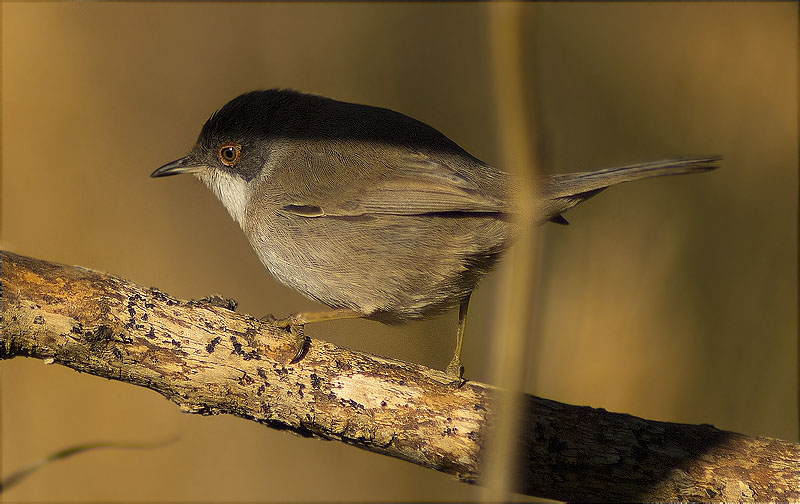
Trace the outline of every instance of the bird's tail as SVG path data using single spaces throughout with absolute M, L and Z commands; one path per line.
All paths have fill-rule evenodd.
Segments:
M 569 209 L 609 187 L 621 183 L 651 177 L 692 173 L 712 170 L 718 167 L 717 162 L 722 159 L 720 155 L 719 156 L 693 157 L 677 158 L 606 169 L 597 171 L 550 175 L 540 180 L 538 190 L 541 195 L 539 200 L 544 207 L 539 209 L 543 219 L 562 224 L 568 223 L 561 213 Z

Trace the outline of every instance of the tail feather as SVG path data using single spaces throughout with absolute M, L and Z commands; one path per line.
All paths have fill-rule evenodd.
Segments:
M 540 181 L 539 189 L 543 206 L 543 219 L 559 223 L 567 223 L 560 214 L 609 187 L 620 183 L 652 177 L 702 172 L 718 168 L 717 162 L 721 160 L 721 156 L 708 156 L 706 157 L 693 157 L 677 158 L 605 169 L 597 171 L 550 175 Z

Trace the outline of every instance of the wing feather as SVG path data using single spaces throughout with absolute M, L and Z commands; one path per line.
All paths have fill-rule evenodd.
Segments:
M 375 176 L 356 184 L 348 184 L 339 187 L 350 188 L 357 187 L 357 190 L 328 191 L 324 199 L 318 195 L 308 196 L 283 207 L 285 211 L 304 217 L 348 217 L 378 215 L 419 215 L 435 213 L 493 213 L 504 212 L 508 206 L 502 198 L 488 194 L 474 179 L 475 174 L 457 169 L 419 153 L 413 153 L 397 157 Z M 501 177 L 505 175 L 487 166 L 487 174 L 492 177 Z

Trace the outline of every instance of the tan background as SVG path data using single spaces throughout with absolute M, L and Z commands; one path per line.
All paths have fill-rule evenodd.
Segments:
M 789 3 L 525 4 L 526 73 L 546 172 L 576 171 L 683 154 L 725 154 L 724 168 L 711 174 L 646 181 L 615 188 L 567 214 L 571 227 L 546 226 L 541 326 L 531 341 L 527 391 L 558 400 L 669 421 L 713 424 L 724 429 L 797 441 L 797 134 L 797 5 Z M 209 114 L 242 91 L 285 86 L 394 109 L 432 124 L 489 164 L 499 160 L 488 72 L 487 4 L 120 4 L 2 3 L 2 249 L 107 271 L 188 299 L 219 292 L 239 300 L 241 312 L 281 314 L 318 307 L 267 276 L 240 231 L 211 193 L 190 177 L 150 180 L 147 175 L 156 167 L 186 153 Z M 178 443 L 150 451 L 103 450 L 47 466 L 4 497 L 10 501 L 84 500 L 309 501 L 475 499 L 480 490 L 431 471 L 343 445 L 303 439 L 235 418 L 187 416 L 154 392 L 26 359 L 2 362 L 2 475 L 66 446 L 99 440 L 156 441 L 180 434 Z M 310 327 L 308 333 L 353 348 L 444 368 L 453 344 L 455 312 L 432 321 L 393 328 L 366 321 L 347 321 Z M 493 291 L 498 277 L 493 274 L 476 293 L 464 351 L 468 378 L 487 381 Z

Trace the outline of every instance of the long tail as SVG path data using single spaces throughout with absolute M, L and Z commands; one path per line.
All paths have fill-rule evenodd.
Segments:
M 550 175 L 540 180 L 538 189 L 542 206 L 540 210 L 543 219 L 562 224 L 568 224 L 561 213 L 613 185 L 625 182 L 652 177 L 702 172 L 718 168 L 717 162 L 721 160 L 722 156 L 709 156 L 705 157 L 693 157 L 677 158 L 606 169 L 597 171 Z

